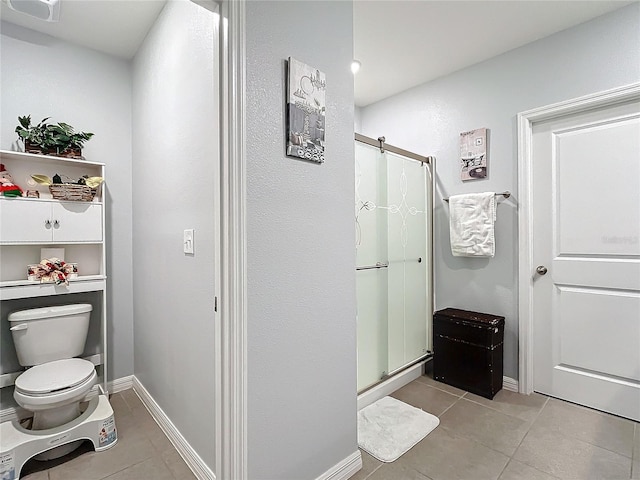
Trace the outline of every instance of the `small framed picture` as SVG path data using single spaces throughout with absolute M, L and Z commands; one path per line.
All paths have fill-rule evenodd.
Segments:
M 460 133 L 460 149 L 461 179 L 465 181 L 486 178 L 487 174 L 487 128 L 482 128 Z
M 288 63 L 287 105 L 286 155 L 304 159 L 319 163 L 324 163 L 325 135 L 325 113 L 326 109 L 325 98 L 326 81 L 324 73 L 289 56 Z

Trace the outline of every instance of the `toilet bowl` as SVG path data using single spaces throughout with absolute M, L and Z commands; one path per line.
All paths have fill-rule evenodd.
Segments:
M 97 376 L 93 362 L 74 357 L 82 353 L 88 332 L 89 318 L 92 307 L 89 303 L 32 309 L 11 313 L 9 317 L 14 342 L 20 365 L 31 367 L 15 379 L 14 399 L 20 406 L 34 414 L 31 430 L 35 432 L 65 425 L 80 416 L 80 403 L 96 382 Z M 82 441 L 60 446 L 36 456 L 40 460 L 48 460 L 59 457 L 75 449 Z
M 96 382 L 97 375 L 94 366 L 91 362 L 76 358 L 50 362 L 31 368 L 17 378 L 15 383 L 14 398 L 20 406 L 34 413 L 33 430 L 42 430 L 55 427 L 68 422 L 80 415 L 79 404 Z

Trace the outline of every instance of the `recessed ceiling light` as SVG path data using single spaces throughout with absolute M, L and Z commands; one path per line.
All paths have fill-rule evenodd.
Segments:
M 351 70 L 354 75 L 358 72 L 361 66 L 361 62 L 360 62 L 357 60 L 353 60 L 352 64 L 351 65 Z

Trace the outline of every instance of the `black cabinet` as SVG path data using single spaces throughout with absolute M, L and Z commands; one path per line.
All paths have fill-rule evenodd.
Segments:
M 451 308 L 447 308 L 434 313 L 433 328 L 433 346 L 434 350 L 433 365 L 434 379 L 490 399 L 502 388 L 503 374 L 504 317 L 500 316 Z

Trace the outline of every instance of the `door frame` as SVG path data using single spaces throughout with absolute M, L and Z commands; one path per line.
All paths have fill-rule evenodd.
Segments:
M 533 393 L 533 366 L 534 362 L 533 345 L 533 277 L 531 273 L 535 267 L 533 260 L 533 233 L 532 222 L 533 214 L 532 181 L 532 160 L 533 156 L 532 143 L 533 128 L 536 123 L 596 108 L 620 103 L 640 98 L 640 83 L 635 83 L 522 112 L 517 114 L 518 148 L 518 190 L 519 194 L 518 209 L 519 239 L 518 243 L 519 259 L 518 267 L 519 299 L 518 305 L 519 315 L 519 393 L 528 394 Z
M 217 416 L 220 420 L 216 449 L 216 474 L 219 480 L 233 479 L 244 480 L 248 479 L 247 412 L 247 317 L 246 232 L 246 188 L 245 75 L 245 34 L 246 30 L 245 9 L 245 0 L 220 0 L 222 21 L 220 32 L 220 83 L 222 88 L 221 103 L 220 228 L 220 304 L 218 354 L 217 373 L 220 402 L 216 402 Z

